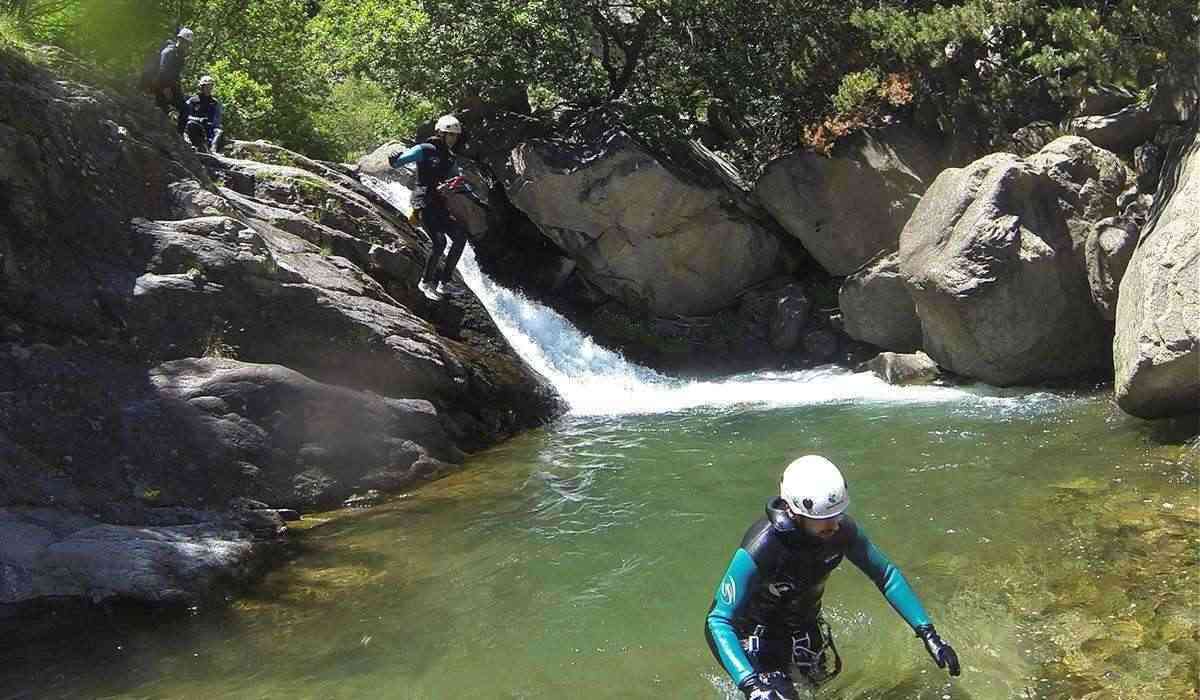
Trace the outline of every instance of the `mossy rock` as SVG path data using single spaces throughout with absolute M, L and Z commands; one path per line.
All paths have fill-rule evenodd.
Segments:
M 1080 477 L 1075 479 L 1059 482 L 1051 485 L 1051 488 L 1061 491 L 1086 495 L 1091 496 L 1101 493 L 1108 489 L 1108 484 L 1094 478 L 1088 477 Z

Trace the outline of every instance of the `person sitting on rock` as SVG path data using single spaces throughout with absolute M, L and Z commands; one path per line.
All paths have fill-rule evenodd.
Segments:
M 205 75 L 198 82 L 198 93 L 187 100 L 186 104 L 187 114 L 186 133 L 194 148 L 200 152 L 219 152 L 222 130 L 221 126 L 222 110 L 219 102 L 212 94 L 215 81 L 211 76 Z
M 419 221 L 431 238 L 432 250 L 417 288 L 430 299 L 437 300 L 443 296 L 467 241 L 466 229 L 450 214 L 446 201 L 446 195 L 457 188 L 465 187 L 462 177 L 457 171 L 454 149 L 462 137 L 462 125 L 454 115 L 444 115 L 435 122 L 435 135 L 425 142 L 389 157 L 389 165 L 394 169 L 409 163 L 417 163 L 417 184 L 413 192 L 412 203 L 415 221 Z M 439 268 L 447 237 L 453 242 L 439 273 Z
M 706 619 L 706 636 L 710 650 L 748 700 L 794 700 L 799 697 L 792 674 L 796 672 L 815 687 L 829 681 L 842 669 L 830 629 L 822 615 L 822 598 L 829 575 L 846 558 L 871 578 L 894 609 L 908 622 L 937 666 L 957 677 L 961 672 L 958 656 L 950 645 L 941 640 L 922 605 L 898 568 L 869 540 L 861 528 L 844 513 L 850 501 L 844 477 L 832 461 L 817 455 L 807 455 L 790 462 L 782 475 L 779 495 L 766 504 L 766 514 L 747 530 L 718 585 Z
M 144 90 L 154 96 L 156 103 L 165 115 L 169 115 L 169 110 L 173 107 L 178 115 L 177 131 L 181 135 L 185 133 L 187 109 L 180 83 L 187 56 L 194 38 L 194 32 L 185 26 L 179 30 L 175 38 L 167 41 L 157 54 L 148 58 L 141 75 L 141 84 Z

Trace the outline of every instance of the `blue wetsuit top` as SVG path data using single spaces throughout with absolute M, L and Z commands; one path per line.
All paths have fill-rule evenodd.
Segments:
M 738 686 L 756 671 L 741 645 L 740 639 L 751 634 L 760 625 L 780 636 L 813 623 L 819 614 L 826 580 L 844 558 L 848 558 L 874 582 L 894 609 L 915 629 L 931 623 L 919 600 L 898 568 L 874 545 L 851 518 L 845 516 L 836 534 L 826 542 L 805 534 L 786 513 L 782 499 L 776 498 L 767 504 L 767 514 L 748 529 L 718 586 L 706 622 L 706 634 L 714 655 Z
M 436 154 L 437 149 L 435 145 L 428 143 L 422 143 L 412 147 L 402 153 L 389 157 L 389 163 L 393 169 L 405 164 L 421 162 L 426 160 L 427 156 Z

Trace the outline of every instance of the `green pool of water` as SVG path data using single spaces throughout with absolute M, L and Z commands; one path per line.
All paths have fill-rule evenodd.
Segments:
M 226 608 L 145 620 L 119 616 L 70 637 L 3 652 L 0 697 L 213 698 L 739 698 L 705 647 L 702 624 L 715 586 L 746 527 L 760 515 L 786 461 L 805 452 L 823 453 L 843 467 L 852 489 L 851 513 L 906 574 L 945 637 L 963 657 L 964 674 L 954 681 L 932 665 L 912 633 L 859 571 L 847 563 L 832 576 L 825 608 L 847 668 L 818 698 L 1195 698 L 1197 692 L 1199 507 L 1196 445 L 1159 427 L 1122 416 L 1103 396 L 1062 396 L 1043 393 L 923 403 L 849 401 L 763 410 L 741 407 L 626 417 L 568 417 L 473 458 L 463 471 L 379 506 L 297 533 L 297 557 Z

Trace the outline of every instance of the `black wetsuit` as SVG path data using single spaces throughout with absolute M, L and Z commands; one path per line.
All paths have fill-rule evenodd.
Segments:
M 929 623 L 927 614 L 900 571 L 874 546 L 854 520 L 845 515 L 839 529 L 828 541 L 806 535 L 785 512 L 782 499 L 776 498 L 767 504 L 765 517 L 755 522 L 747 531 L 718 586 L 706 620 L 706 635 L 711 651 L 737 685 L 756 673 L 779 672 L 787 678 L 789 690 L 784 696 L 791 697 L 791 672 L 797 670 L 817 684 L 837 671 L 826 667 L 831 661 L 826 651 L 831 640 L 820 612 L 827 577 L 847 557 L 876 583 L 894 609 L 915 629 Z
M 438 188 L 456 174 L 454 156 L 441 137 L 435 136 L 427 141 L 389 159 L 390 165 L 395 168 L 406 163 L 415 162 L 417 167 L 417 180 L 419 189 L 414 198 L 413 207 L 421 211 L 422 226 L 430 236 L 433 248 L 426 264 L 422 279 L 428 283 L 451 280 L 455 268 L 467 242 L 466 229 L 450 214 L 443 192 Z M 448 236 L 452 243 L 439 275 L 438 267 Z
M 201 93 L 191 97 L 186 101 L 187 116 L 203 120 L 199 123 L 190 119 L 187 122 L 187 134 L 193 145 L 200 151 L 219 150 L 214 138 L 222 127 L 222 111 L 219 101 L 209 95 L 207 96 Z

